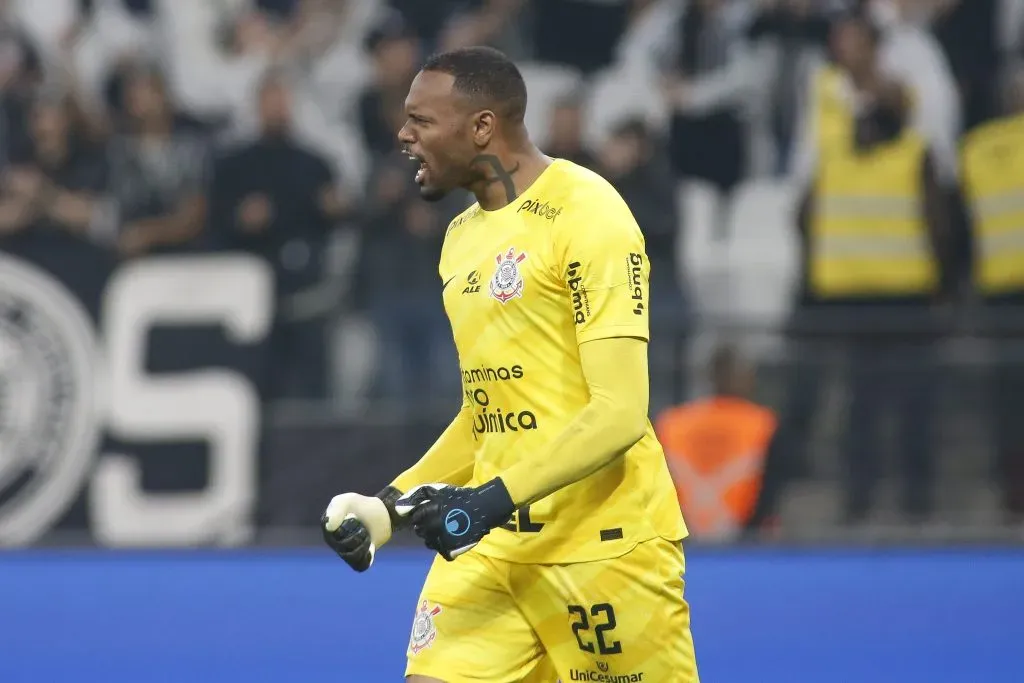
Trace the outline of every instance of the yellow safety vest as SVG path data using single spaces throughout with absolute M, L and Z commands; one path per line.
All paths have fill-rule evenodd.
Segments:
M 814 78 L 812 99 L 816 132 L 816 142 L 819 152 L 836 149 L 852 151 L 854 144 L 854 116 L 847 85 L 848 79 L 839 67 L 828 65 L 819 69 Z M 916 106 L 917 96 L 912 90 L 906 93 L 912 108 Z
M 939 281 L 939 273 L 923 217 L 923 178 L 925 144 L 918 134 L 906 132 L 897 140 L 866 152 L 848 152 L 836 148 L 821 151 L 811 227 L 809 272 L 811 291 L 817 298 L 888 297 L 924 295 L 936 291 Z
M 979 292 L 986 295 L 995 295 L 1024 290 L 1024 114 L 990 123 L 972 132 L 966 137 L 962 150 L 964 192 L 973 216 L 977 255 L 974 281 Z

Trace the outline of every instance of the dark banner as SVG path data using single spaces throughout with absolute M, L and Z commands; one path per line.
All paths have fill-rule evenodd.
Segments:
M 307 529 L 314 535 L 318 518 L 332 496 L 342 490 L 376 491 L 431 443 L 444 424 L 376 424 L 359 420 L 350 425 L 271 427 L 265 418 L 262 398 L 273 364 L 290 360 L 270 356 L 275 299 L 273 273 L 262 260 L 241 254 L 159 257 L 118 265 L 108 253 L 84 241 L 62 236 L 8 241 L 0 253 L 0 546 L 61 542 L 77 535 L 107 546 L 239 545 L 255 541 L 259 529 Z
M 43 540 L 55 530 L 86 529 L 97 542 L 114 545 L 234 544 L 251 537 L 259 478 L 258 458 L 262 432 L 260 390 L 265 372 L 274 301 L 272 275 L 265 265 L 249 256 L 166 257 L 117 266 L 104 250 L 70 237 L 34 238 L 5 244 L 0 263 L 0 545 L 20 545 Z

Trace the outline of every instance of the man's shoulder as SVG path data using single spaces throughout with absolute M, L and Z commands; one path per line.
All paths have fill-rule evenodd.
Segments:
M 557 205 L 558 220 L 553 222 L 554 233 L 564 239 L 577 240 L 581 238 L 601 240 L 608 236 L 630 234 L 639 230 L 634 217 L 625 200 L 611 183 L 596 172 L 570 162 L 562 162 L 567 165 L 558 183 L 553 184 L 552 202 Z
M 556 228 L 580 221 L 590 224 L 596 216 L 608 215 L 609 210 L 613 213 L 626 209 L 626 204 L 617 190 L 604 177 L 592 170 L 567 160 L 557 160 L 553 179 L 536 191 L 528 190 L 518 199 L 517 214 L 531 214 L 547 220 Z
M 573 200 L 580 203 L 588 203 L 594 200 L 600 200 L 612 202 L 623 202 L 621 195 L 610 182 L 596 171 L 567 160 L 558 160 L 558 173 L 552 188 L 569 200 Z

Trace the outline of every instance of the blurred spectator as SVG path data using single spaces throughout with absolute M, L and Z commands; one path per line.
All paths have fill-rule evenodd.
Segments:
M 154 12 L 156 0 L 90 0 L 79 3 L 80 11 L 76 21 L 61 37 L 59 55 L 61 73 L 77 85 L 77 95 L 88 112 L 98 114 L 102 111 L 105 88 L 114 72 L 126 62 L 155 60 L 158 56 L 160 41 L 160 21 Z
M 178 105 L 184 112 L 207 122 L 222 122 L 233 117 L 242 115 L 263 73 L 283 48 L 283 37 L 270 17 L 257 9 L 250 8 L 245 0 L 230 0 L 214 3 L 203 0 L 154 0 L 161 24 L 162 44 L 162 65 L 167 74 L 169 89 Z
M 995 41 L 1002 61 L 1011 60 L 1024 56 L 1024 0 L 996 0 L 995 24 L 997 33 Z M 942 14 L 949 8 L 956 8 L 961 4 L 960 0 L 937 0 L 940 7 L 938 11 Z
M 675 182 L 664 146 L 642 121 L 630 121 L 620 126 L 599 153 L 599 169 L 621 194 L 630 207 L 644 234 L 647 254 L 651 264 L 650 303 L 652 333 L 650 359 L 653 367 L 671 368 L 677 381 L 676 387 L 663 382 L 652 385 L 651 411 L 656 412 L 671 403 L 678 402 L 685 394 L 682 360 L 689 313 L 683 293 L 684 278 L 678 267 L 679 214 L 676 202 Z
M 301 4 L 301 0 L 255 0 L 255 4 L 258 9 L 276 22 L 284 22 L 294 17 L 299 10 Z
M 810 0 L 766 0 L 761 3 L 760 10 L 749 27 L 748 38 L 753 46 L 767 46 L 767 51 L 758 51 L 758 59 L 765 58 L 771 62 L 771 86 L 768 91 L 767 111 L 768 123 L 775 145 L 776 170 L 785 171 L 796 132 L 796 125 L 804 100 L 803 86 L 809 79 L 815 65 L 822 59 L 829 33 L 829 22 L 820 5 Z
M 413 30 L 423 41 L 427 52 L 433 52 L 437 50 L 441 40 L 441 35 L 444 29 L 458 12 L 468 4 L 462 0 L 438 0 L 429 4 L 414 0 L 388 0 L 389 5 L 400 12 L 403 17 L 409 22 Z M 476 0 L 468 3 L 470 7 L 478 8 L 484 0 Z
M 460 380 L 450 326 L 441 302 L 438 263 L 446 226 L 466 205 L 465 196 L 455 193 L 438 203 L 424 202 L 414 181 L 415 167 L 401 152 L 380 159 L 373 174 L 365 204 L 363 231 L 355 290 L 357 306 L 369 313 L 380 339 L 375 396 L 411 413 L 445 412 L 457 405 Z M 451 395 L 452 403 L 436 400 Z M 466 287 L 467 283 L 457 283 L 453 287 Z
M 909 87 L 913 98 L 910 123 L 928 142 L 936 164 L 940 182 L 946 186 L 954 186 L 957 178 L 958 154 L 957 139 L 962 129 L 962 108 L 957 85 L 941 45 L 929 29 L 929 23 L 934 16 L 935 4 L 932 0 L 869 0 L 875 23 L 881 30 L 879 58 L 884 70 L 900 80 Z M 969 3 L 974 6 L 985 4 L 992 0 L 980 0 Z
M 882 75 L 877 37 L 868 22 L 855 17 L 844 20 L 837 28 L 838 67 L 823 72 L 816 82 L 810 107 L 820 145 L 813 191 L 808 194 L 799 219 L 806 260 L 804 299 L 797 315 L 804 334 L 820 330 L 843 343 L 849 361 L 849 417 L 841 449 L 848 472 L 845 512 L 848 523 L 865 521 L 879 474 L 880 426 L 884 415 L 899 415 L 900 427 L 899 453 L 903 470 L 901 508 L 906 514 L 918 519 L 930 511 L 932 415 L 935 386 L 936 322 L 932 308 L 942 295 L 950 272 L 948 210 L 925 138 L 908 125 L 906 88 Z M 798 364 L 779 436 L 793 453 L 807 431 L 816 401 L 818 381 L 809 367 Z M 858 110 L 844 104 L 843 78 L 853 84 L 863 98 Z M 886 410 L 888 400 L 898 404 L 895 411 Z
M 284 32 L 285 39 L 278 58 L 305 86 L 296 91 L 296 125 L 303 128 L 311 125 L 305 119 L 318 115 L 326 127 L 336 127 L 339 121 L 355 121 L 358 113 L 358 98 L 365 84 L 373 78 L 372 62 L 365 50 L 370 31 L 384 22 L 388 13 L 381 0 L 302 0 Z
M 163 78 L 155 69 L 136 68 L 127 72 L 122 78 L 120 119 L 117 132 L 109 147 L 112 193 L 117 205 L 121 227 L 118 248 L 123 257 L 133 257 L 149 253 L 181 250 L 194 245 L 204 225 L 206 213 L 206 194 L 209 169 L 208 141 L 198 124 L 175 113 L 168 99 Z
M 527 0 L 437 0 L 427 3 L 416 0 L 390 0 L 390 5 L 399 10 L 412 25 L 427 47 L 427 52 L 444 51 L 472 45 L 488 44 L 500 49 L 514 59 L 526 58 L 528 49 L 520 34 L 520 13 Z
M 533 3 L 533 36 L 536 58 L 541 61 L 568 65 L 588 74 L 612 65 L 618 43 L 624 32 L 631 10 L 634 0 L 545 0 Z
M 551 120 L 544 151 L 550 156 L 557 158 L 566 159 L 585 167 L 590 168 L 595 168 L 595 158 L 583 144 L 583 114 L 579 96 L 573 95 L 564 98 L 556 103 L 551 114 Z
M 31 241 L 41 237 L 47 242 L 62 238 L 82 239 L 107 237 L 113 224 L 109 203 L 104 201 L 107 173 L 103 157 L 83 141 L 70 99 L 60 91 L 46 90 L 37 93 L 29 109 L 28 122 L 28 137 L 19 148 L 11 150 L 8 169 L 5 174 L 3 209 L 0 213 L 0 228 L 8 237 L 19 236 Z
M 658 415 L 655 423 L 658 436 L 665 448 L 667 460 L 690 533 L 697 541 L 736 541 L 746 531 L 758 531 L 772 523 L 780 485 L 780 463 L 776 433 L 777 420 L 773 412 L 751 401 L 756 378 L 752 368 L 731 346 L 720 346 L 714 350 L 709 369 L 712 391 L 710 396 L 666 409 Z
M 670 147 L 673 166 L 680 177 L 707 181 L 727 197 L 745 175 L 749 156 L 748 132 L 744 124 L 745 110 L 757 77 L 744 36 L 747 16 L 725 0 L 697 0 L 688 4 L 679 21 L 667 92 L 672 110 Z M 720 217 L 720 228 L 724 229 L 724 217 Z
M 48 0 L 41 2 L 37 0 L 3 0 L 0 4 L 0 9 L 6 20 L 19 26 L 38 50 L 42 63 L 48 67 L 60 64 L 63 44 L 68 34 L 87 12 L 89 3 L 78 0 Z
M 870 15 L 836 22 L 829 42 L 834 58 L 847 65 L 864 53 L 861 45 L 864 27 L 877 58 L 868 74 L 873 80 L 843 78 L 836 86 L 842 91 L 841 105 L 856 111 L 864 107 L 866 102 L 890 87 L 882 84 L 898 82 L 907 89 L 905 103 L 909 122 L 927 141 L 936 166 L 938 182 L 950 188 L 956 183 L 958 159 L 956 141 L 961 129 L 961 115 L 956 85 L 940 47 L 924 23 L 930 14 L 919 12 L 916 3 L 888 0 L 869 0 Z M 810 183 L 815 170 L 820 138 L 813 121 L 803 120 L 794 153 L 793 170 L 796 182 L 803 186 Z M 810 81 L 812 90 L 820 76 L 820 70 Z
M 987 305 L 987 332 L 997 340 L 995 359 L 997 363 L 992 385 L 992 416 L 997 478 L 1003 491 L 1005 510 L 1017 521 L 1024 521 L 1024 413 L 1024 348 L 1020 341 L 1024 336 L 1024 210 L 1019 200 L 1024 194 L 1024 67 L 1016 63 L 1008 72 L 1001 104 L 1002 115 L 994 121 L 975 129 L 964 141 L 964 188 L 973 219 L 973 233 L 978 246 L 975 267 L 975 286 Z
M 281 74 L 271 73 L 264 79 L 259 90 L 260 138 L 224 156 L 215 166 L 210 215 L 211 227 L 218 231 L 218 243 L 224 248 L 248 251 L 264 257 L 274 267 L 277 279 L 278 315 L 272 341 L 275 364 L 268 393 L 271 398 L 324 399 L 327 391 L 326 326 L 333 302 L 322 306 L 317 295 L 324 276 L 324 262 L 330 233 L 347 209 L 326 159 L 296 143 L 292 136 L 291 91 Z
M 943 0 L 935 3 L 934 33 L 944 51 L 958 88 L 958 105 L 963 114 L 963 129 L 970 129 L 998 115 L 997 94 L 998 76 L 1000 72 L 1001 53 L 998 32 L 1007 28 L 999 24 L 998 0 Z M 1023 27 L 1018 19 L 1015 25 L 1012 20 L 1007 24 L 1020 34 Z
M 112 252 L 108 248 L 115 236 L 114 212 L 105 197 L 107 173 L 103 154 L 85 139 L 69 98 L 58 89 L 36 92 L 27 102 L 26 139 L 12 141 L 8 164 L 0 177 L 0 249 L 26 260 L 51 273 L 76 295 L 92 315 L 98 315 L 107 277 L 113 265 Z
M 408 88 L 418 69 L 420 54 L 419 42 L 399 13 L 390 15 L 368 35 L 366 47 L 373 60 L 373 80 L 364 90 L 360 98 L 359 106 L 360 120 L 364 141 L 370 152 L 376 155 L 386 155 L 393 151 L 397 146 L 396 131 L 401 128 L 404 117 L 404 103 Z
M 43 80 L 43 66 L 37 51 L 27 35 L 9 19 L 9 13 L 0 14 L 0 94 L 0 156 L 6 163 L 13 148 L 23 148 L 27 140 L 27 116 L 32 94 Z

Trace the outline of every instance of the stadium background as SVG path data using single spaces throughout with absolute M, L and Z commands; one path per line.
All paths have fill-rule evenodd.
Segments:
M 810 73 L 828 54 L 829 23 L 840 11 L 864 4 L 879 25 L 889 65 L 912 80 L 938 146 L 997 116 L 1004 89 L 1020 86 L 1024 4 L 1016 0 L 871 2 L 816 1 L 402 0 L 6 0 L 0 4 L 0 159 L 4 165 L 0 212 L 0 681 L 398 681 L 416 592 L 429 556 L 415 547 L 389 548 L 371 572 L 356 577 L 318 545 L 317 519 L 330 497 L 341 490 L 375 491 L 424 450 L 452 414 L 459 391 L 434 267 L 440 235 L 464 197 L 436 207 L 417 202 L 412 167 L 394 148 L 395 110 L 425 51 L 488 41 L 521 61 L 530 92 L 528 126 L 545 151 L 595 166 L 620 182 L 645 232 L 655 269 L 652 410 L 705 392 L 704 364 L 716 343 L 735 343 L 758 367 L 757 397 L 785 415 L 810 378 L 818 395 L 795 440 L 775 526 L 729 547 L 692 547 L 688 583 L 704 681 L 1019 681 L 1019 616 L 1024 610 L 1020 462 L 997 458 L 992 420 L 1001 400 L 993 379 L 1019 374 L 1019 336 L 991 334 L 971 287 L 941 305 L 941 324 L 921 362 L 893 367 L 860 359 L 853 373 L 868 372 L 879 399 L 917 372 L 934 380 L 926 465 L 899 477 L 898 442 L 886 433 L 877 445 L 887 455 L 868 514 L 851 521 L 840 504 L 850 484 L 838 451 L 862 427 L 848 420 L 849 364 L 843 341 L 868 324 L 882 336 L 892 321 L 863 309 L 809 335 L 794 325 L 802 274 L 793 213 L 803 182 L 798 149 Z M 896 502 L 907 475 L 934 495 L 911 515 Z

